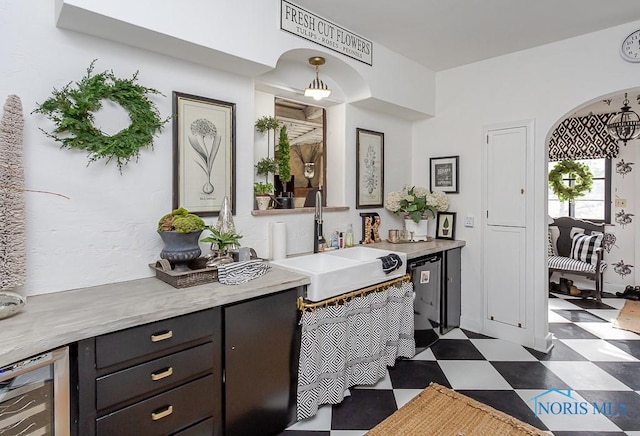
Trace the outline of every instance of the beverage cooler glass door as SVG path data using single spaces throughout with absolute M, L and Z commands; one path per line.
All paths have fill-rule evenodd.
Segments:
M 0 436 L 47 435 L 65 436 L 70 434 L 69 386 L 69 357 L 68 348 L 64 347 L 5 367 L 0 368 Z

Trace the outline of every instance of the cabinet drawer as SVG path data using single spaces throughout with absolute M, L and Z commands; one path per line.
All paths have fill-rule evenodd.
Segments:
M 211 436 L 215 435 L 214 419 L 210 418 L 175 434 L 172 436 Z
M 167 387 L 174 386 L 181 381 L 212 371 L 216 349 L 213 343 L 209 342 L 205 344 L 157 359 L 98 378 L 96 382 L 97 404 L 97 409 L 100 410 L 127 400 Z
M 126 435 L 139 436 L 143 435 L 148 436 L 170 434 L 214 415 L 214 399 L 216 395 L 214 391 L 214 376 L 210 375 L 194 381 L 125 408 L 97 420 L 96 427 L 98 436 Z
M 219 308 L 208 310 L 136 327 L 96 337 L 96 364 L 98 369 L 146 355 L 169 349 L 191 341 L 213 335 L 215 329 L 219 328 L 220 319 Z

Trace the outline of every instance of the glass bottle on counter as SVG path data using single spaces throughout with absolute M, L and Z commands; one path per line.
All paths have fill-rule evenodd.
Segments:
M 339 240 L 338 231 L 335 231 L 331 239 L 331 247 L 337 249 L 339 248 Z
M 352 224 L 349 224 L 345 237 L 344 245 L 346 248 L 353 247 L 353 229 Z

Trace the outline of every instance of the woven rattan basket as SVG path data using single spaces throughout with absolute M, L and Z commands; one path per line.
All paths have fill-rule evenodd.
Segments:
M 190 270 L 191 271 L 179 272 L 173 271 L 169 262 L 165 259 L 162 259 L 153 264 L 148 265 L 156 271 L 156 277 L 176 288 L 184 288 L 213 282 L 218 280 L 218 272 L 216 267 L 196 269 Z

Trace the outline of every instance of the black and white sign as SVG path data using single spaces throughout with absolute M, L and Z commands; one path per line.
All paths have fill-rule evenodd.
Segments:
M 430 191 L 441 191 L 447 193 L 458 193 L 458 176 L 459 178 L 458 170 L 459 156 L 450 156 L 448 157 L 430 158 Z
M 281 0 L 281 29 L 362 62 L 372 66 L 373 46 L 372 42 L 354 33 L 347 30 L 342 27 L 285 0 Z

